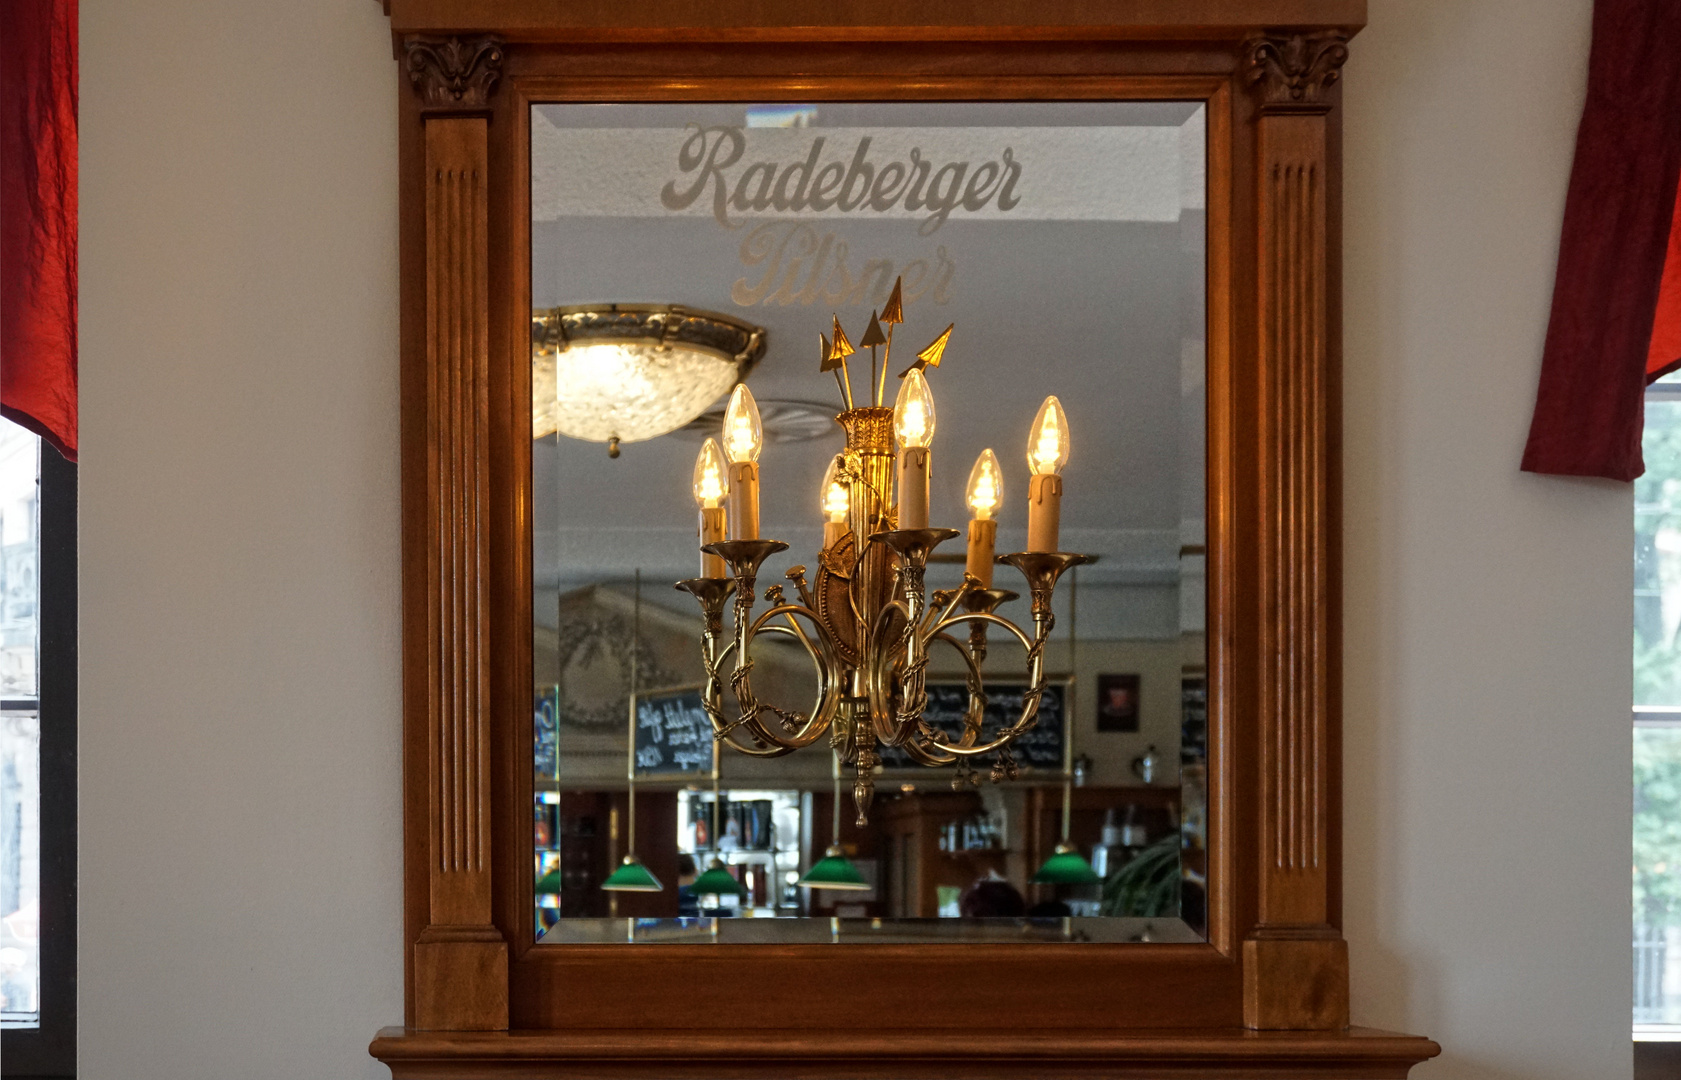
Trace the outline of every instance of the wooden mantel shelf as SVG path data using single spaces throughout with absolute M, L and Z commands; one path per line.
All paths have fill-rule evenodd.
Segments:
M 394 1080 L 468 1078 L 739 1078 L 750 1061 L 756 1074 L 808 1078 L 894 1078 L 906 1080 L 988 1077 L 1223 1078 L 1404 1078 L 1411 1067 L 1440 1053 L 1437 1044 L 1424 1038 L 1358 1027 L 1341 1032 L 1265 1032 L 1245 1030 L 1075 1030 L 1026 1034 L 994 1029 L 979 1016 L 972 1031 L 806 1031 L 598 1029 L 585 1031 L 425 1032 L 395 1027 L 382 1029 L 369 1051 L 391 1069 Z

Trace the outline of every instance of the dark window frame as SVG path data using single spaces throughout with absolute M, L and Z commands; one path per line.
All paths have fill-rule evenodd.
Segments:
M 39 675 L 41 830 L 40 1027 L 6 1029 L 0 1037 L 0 1075 L 9 1078 L 73 1078 L 76 1070 L 77 738 L 78 591 L 77 572 L 77 469 L 44 440 L 40 443 L 39 538 L 40 632 Z

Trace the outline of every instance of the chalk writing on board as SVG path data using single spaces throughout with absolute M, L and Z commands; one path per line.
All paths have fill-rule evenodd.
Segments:
M 635 761 L 637 775 L 670 775 L 710 772 L 713 758 L 713 729 L 705 713 L 700 689 L 684 688 L 638 695 L 636 706 L 636 734 Z
M 1025 768 L 1061 771 L 1063 767 L 1064 702 L 1066 687 L 1061 681 L 1047 684 L 1041 697 L 1036 725 L 1013 743 L 1017 761 Z M 964 682 L 938 682 L 931 680 L 926 685 L 928 703 L 924 720 L 954 741 L 961 736 L 963 720 L 968 704 L 968 689 Z M 988 683 L 986 687 L 987 701 L 981 739 L 990 741 L 1005 726 L 1014 722 L 1020 715 L 1025 683 Z M 878 747 L 884 767 L 892 768 L 920 767 L 901 748 Z
M 558 702 L 555 689 L 549 688 L 537 692 L 534 703 L 534 761 L 538 770 L 546 773 L 558 769 L 557 754 L 557 729 Z

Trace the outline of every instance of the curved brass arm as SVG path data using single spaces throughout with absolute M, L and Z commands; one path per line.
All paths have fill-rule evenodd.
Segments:
M 956 765 L 958 787 L 977 782 L 971 761 L 994 754 L 993 780 L 1017 775 L 1010 744 L 1035 726 L 1045 686 L 1044 650 L 1055 624 L 1050 600 L 1059 576 L 1087 557 L 1069 553 L 1018 553 L 999 557 L 1023 573 L 1032 595 L 1032 635 L 993 610 L 1013 593 L 982 588 L 978 579 L 966 574 L 960 588 L 936 596 L 932 611 L 926 589 L 926 564 L 933 547 L 957 534 L 949 528 L 883 531 L 870 535 L 848 586 L 862 638 L 857 667 L 850 652 L 844 661 L 798 570 L 787 575 L 799 588 L 802 603 L 784 603 L 780 584 L 765 590 L 769 609 L 754 617 L 756 574 L 764 559 L 788 546 L 775 540 L 720 541 L 704 548 L 729 563 L 732 579 L 695 579 L 678 584 L 699 599 L 704 614 L 703 655 L 707 676 L 704 704 L 717 740 L 753 757 L 776 757 L 813 744 L 827 732 L 837 753 L 856 768 L 855 798 L 862 824 L 872 796 L 878 744 L 899 747 L 914 761 L 927 766 Z M 751 684 L 753 642 L 763 633 L 798 640 L 815 668 L 819 688 L 809 716 L 759 702 Z M 986 630 L 996 625 L 1025 649 L 1027 684 L 1018 716 L 991 739 L 983 740 L 986 693 L 980 665 L 986 654 Z M 963 660 L 969 698 L 962 730 L 954 737 L 927 724 L 926 668 L 935 642 L 950 644 Z M 858 585 L 865 576 L 872 577 L 870 618 L 858 615 Z M 740 716 L 725 718 L 722 698 L 726 669 Z M 734 591 L 732 631 L 725 639 L 721 609 Z M 950 631 L 965 623 L 970 633 L 967 647 Z
M 731 675 L 731 682 L 743 721 L 762 741 L 795 750 L 812 745 L 826 732 L 835 713 L 839 701 L 838 667 L 828 646 L 814 648 L 808 635 L 798 628 L 771 624 L 771 620 L 785 615 L 791 623 L 802 615 L 818 626 L 816 614 L 802 605 L 782 604 L 772 608 L 743 628 L 738 626 L 736 643 L 737 665 Z M 749 676 L 753 665 L 749 652 L 752 642 L 761 632 L 791 637 L 803 643 L 817 670 L 819 692 L 809 719 L 797 713 L 761 704 L 753 692 Z M 773 731 L 762 719 L 764 711 L 770 711 L 782 721 L 783 732 Z

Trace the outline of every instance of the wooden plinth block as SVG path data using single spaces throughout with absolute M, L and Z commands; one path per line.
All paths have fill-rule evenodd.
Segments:
M 423 1031 L 492 1031 L 508 1029 L 508 948 L 494 928 L 434 926 L 428 929 L 414 948 L 415 1027 Z
M 1244 1005 L 1246 1026 L 1252 1029 L 1341 1031 L 1349 1026 L 1347 946 L 1340 937 L 1309 938 L 1257 938 L 1244 941 Z

